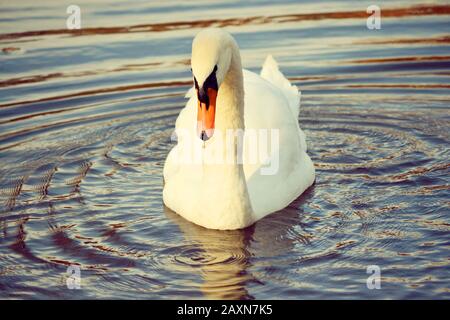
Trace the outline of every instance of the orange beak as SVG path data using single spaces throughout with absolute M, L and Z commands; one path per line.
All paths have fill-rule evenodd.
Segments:
M 215 116 L 216 106 L 217 90 L 208 87 L 207 91 L 208 99 L 208 103 L 205 103 L 198 100 L 197 126 L 197 132 L 200 138 L 205 141 L 212 137 L 214 132 L 215 124 Z

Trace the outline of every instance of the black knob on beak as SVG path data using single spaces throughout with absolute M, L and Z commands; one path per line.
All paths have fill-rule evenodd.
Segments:
M 206 105 L 207 109 L 209 105 L 209 96 L 208 98 L 207 90 L 204 89 L 204 87 L 200 88 L 199 87 L 198 94 L 198 100 Z

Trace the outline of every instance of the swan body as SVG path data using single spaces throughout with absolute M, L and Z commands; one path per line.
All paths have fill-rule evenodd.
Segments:
M 165 205 L 189 221 L 207 228 L 225 230 L 244 228 L 271 213 L 284 208 L 314 183 L 315 175 L 314 165 L 307 154 L 305 136 L 298 123 L 300 92 L 282 74 L 273 58 L 268 55 L 260 75 L 242 69 L 238 46 L 232 36 L 220 29 L 205 29 L 197 35 L 193 43 L 191 63 L 196 86 L 186 93 L 189 100 L 178 116 L 175 128 L 178 141 L 167 157 L 164 168 L 164 181 L 163 200 Z M 242 134 L 228 134 L 237 132 Z

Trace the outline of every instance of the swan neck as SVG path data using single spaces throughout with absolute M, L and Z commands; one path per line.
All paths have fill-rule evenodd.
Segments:
M 209 199 L 215 206 L 213 211 L 218 215 L 214 218 L 218 221 L 223 219 L 240 227 L 246 226 L 253 222 L 253 213 L 242 163 L 244 128 L 244 92 L 243 75 L 239 50 L 236 43 L 232 44 L 232 56 L 229 69 L 218 91 L 216 115 L 216 130 L 210 142 L 206 143 L 206 152 L 213 154 L 218 154 L 222 161 L 218 164 L 208 164 L 203 166 L 204 174 L 204 186 L 214 185 L 214 194 L 210 195 Z M 223 204 L 223 211 L 219 210 L 218 204 Z

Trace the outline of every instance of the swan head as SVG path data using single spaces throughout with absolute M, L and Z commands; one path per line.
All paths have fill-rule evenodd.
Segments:
M 230 67 L 232 55 L 232 44 L 234 40 L 231 35 L 222 29 L 212 28 L 203 30 L 197 34 L 193 41 L 192 50 L 191 66 L 198 100 L 197 121 L 197 132 L 200 138 L 205 141 L 212 137 L 214 131 L 214 127 L 217 95 Z

